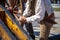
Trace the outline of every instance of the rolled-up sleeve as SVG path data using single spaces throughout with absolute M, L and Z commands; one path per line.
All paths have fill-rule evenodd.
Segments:
M 35 13 L 36 14 L 30 17 L 28 17 L 26 18 L 27 22 L 32 22 L 34 21 L 41 22 L 39 21 L 43 20 L 45 14 L 45 10 L 44 1 L 40 0 L 39 0 L 36 5 Z

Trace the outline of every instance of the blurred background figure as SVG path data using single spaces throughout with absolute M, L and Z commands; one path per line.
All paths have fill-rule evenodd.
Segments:
M 52 2 L 50 3 L 56 4 L 60 4 L 60 0 L 49 0 Z

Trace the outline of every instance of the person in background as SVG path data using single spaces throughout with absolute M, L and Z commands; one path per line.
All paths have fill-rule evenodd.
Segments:
M 5 4 L 6 0 L 0 0 L 0 5 L 4 6 L 5 8 Z
M 50 0 L 37 0 L 35 8 L 35 15 L 33 15 L 29 17 L 21 16 L 19 19 L 19 20 L 21 23 L 30 22 L 36 21 L 37 22 L 40 24 L 40 35 L 39 40 L 48 40 L 48 35 L 49 37 L 50 30 L 54 23 L 55 24 L 56 24 L 55 20 L 54 11 L 51 5 L 51 4 Z M 26 11 L 28 11 L 24 14 L 28 16 L 28 15 L 32 13 L 29 13 L 29 9 L 28 6 L 29 6 L 28 4 Z M 27 0 L 30 1 L 32 0 Z
M 32 24 L 27 22 L 26 21 L 25 26 L 29 34 L 32 38 L 34 40 L 35 40 L 35 36 L 33 30 Z M 17 1 L 13 0 L 8 0 L 10 7 L 6 8 L 8 9 L 6 10 L 13 11 L 12 9 L 13 9 L 14 3 L 15 5 Z M 16 13 L 13 13 L 16 18 L 18 16 L 17 20 L 18 18 L 19 20 L 20 14 L 19 15 L 20 11 L 19 12 L 20 9 L 18 11 L 14 11 Z M 22 0 L 22 5 L 23 3 L 22 8 L 23 6 L 23 12 L 25 10 L 25 3 L 29 1 L 25 0 Z M 25 13 L 21 14 L 23 15 Z M 12 2 L 11 3 L 11 1 L 12 1 Z M 12 3 L 13 3 L 13 4 L 12 5 Z

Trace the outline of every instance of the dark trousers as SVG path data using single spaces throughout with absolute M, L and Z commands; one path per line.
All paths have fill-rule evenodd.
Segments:
M 33 29 L 32 23 L 28 23 L 26 22 L 25 24 L 26 28 L 29 33 L 29 35 L 33 38 L 31 39 L 35 40 L 35 37 Z

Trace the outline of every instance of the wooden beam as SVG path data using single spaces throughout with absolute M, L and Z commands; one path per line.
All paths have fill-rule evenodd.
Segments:
M 25 32 L 24 30 L 23 32 L 23 29 L 20 25 L 20 29 L 17 24 L 19 23 L 15 23 L 14 19 L 15 20 L 16 19 L 12 17 L 12 15 L 6 12 L 8 10 L 5 10 L 5 14 L 4 12 L 0 13 L 0 15 L 3 14 L 1 17 L 2 17 L 1 20 L 3 20 L 3 21 L 7 26 L 14 34 L 15 36 L 16 34 L 16 37 L 20 40 L 28 40 L 29 38 Z M 3 8 L 2 10 L 4 11 Z
M 0 27 L 0 38 L 1 36 L 3 40 L 12 40 L 8 33 L 6 32 L 2 26 L 1 24 Z

